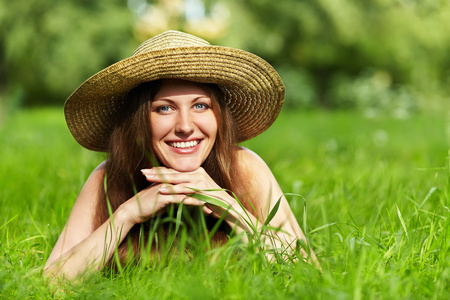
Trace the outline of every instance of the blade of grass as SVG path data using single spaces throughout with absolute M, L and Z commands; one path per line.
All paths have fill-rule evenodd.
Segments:
M 282 195 L 275 204 L 271 211 L 270 212 L 264 223 L 264 225 L 268 225 L 269 223 L 274 217 L 278 211 L 282 198 Z
M 15 215 L 15 216 L 11 218 L 7 221 L 1 226 L 0 225 L 0 230 L 4 228 L 2 227 L 5 227 L 6 226 L 16 218 L 19 216 L 17 215 Z
M 404 231 L 407 238 L 408 238 L 408 233 L 405 222 L 404 221 L 401 213 L 397 205 L 396 204 L 397 214 L 401 223 L 401 225 Z

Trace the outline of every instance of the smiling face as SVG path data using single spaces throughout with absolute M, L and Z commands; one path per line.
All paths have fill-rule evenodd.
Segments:
M 152 102 L 151 107 L 150 117 L 152 136 L 152 144 L 154 152 L 159 161 L 166 166 L 180 172 L 187 172 L 196 170 L 202 165 L 210 153 L 214 145 L 216 138 L 218 125 L 216 117 L 213 110 L 213 101 L 208 93 L 200 87 L 201 85 L 188 81 L 174 80 L 164 80 L 159 90 L 156 94 Z

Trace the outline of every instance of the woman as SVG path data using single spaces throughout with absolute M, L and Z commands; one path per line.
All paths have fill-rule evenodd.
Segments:
M 130 247 L 135 255 L 141 250 L 139 234 L 142 225 L 148 224 L 173 204 L 188 207 L 199 206 L 205 215 L 221 219 L 245 241 L 254 232 L 251 223 L 260 228 L 280 198 L 279 206 L 276 214 L 270 222 L 271 227 L 281 228 L 269 238 L 273 247 L 294 250 L 297 240 L 307 242 L 277 182 L 266 164 L 254 153 L 236 145 L 263 132 L 275 121 L 284 100 L 284 87 L 278 74 L 266 61 L 250 53 L 236 49 L 211 45 L 200 38 L 176 31 L 168 31 L 143 43 L 130 58 L 125 59 L 97 73 L 80 86 L 66 101 L 65 112 L 67 124 L 75 139 L 85 148 L 108 153 L 108 158 L 93 171 L 81 191 L 74 205 L 68 221 L 45 265 L 45 274 L 64 275 L 71 278 L 91 268 L 98 269 L 110 263 L 118 244 L 122 261 L 130 257 Z M 227 239 L 226 230 L 220 230 L 213 238 L 220 243 Z M 316 261 L 312 251 L 301 250 L 306 260 Z M 157 249 L 154 241 L 148 241 L 148 245 Z M 234 195 L 242 202 L 241 207 Z

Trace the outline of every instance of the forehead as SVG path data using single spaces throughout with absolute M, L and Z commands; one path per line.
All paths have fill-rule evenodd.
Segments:
M 161 85 L 154 97 L 154 100 L 162 99 L 166 98 L 173 99 L 181 98 L 185 96 L 202 97 L 211 98 L 208 92 L 201 84 L 193 82 L 181 80 L 165 79 L 161 84 Z

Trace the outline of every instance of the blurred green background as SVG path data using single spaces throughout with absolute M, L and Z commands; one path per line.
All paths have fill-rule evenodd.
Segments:
M 194 298 L 255 299 L 311 298 L 316 299 L 448 299 L 450 287 L 450 155 L 448 151 L 450 139 L 450 54 L 450 0 L 161 0 L 0 0 L 0 182 L 0 299 L 56 298 L 41 275 L 42 268 L 67 219 L 76 196 L 92 169 L 104 159 L 104 155 L 84 149 L 70 136 L 61 108 L 72 91 L 90 76 L 118 60 L 128 57 L 141 42 L 168 29 L 177 29 L 203 37 L 212 43 L 245 49 L 266 58 L 279 72 L 287 88 L 285 109 L 272 127 L 243 145 L 261 155 L 273 172 L 284 192 L 302 195 L 287 197 L 292 209 L 323 267 L 323 278 L 318 281 L 312 272 L 285 264 L 276 264 L 266 269 L 243 268 L 225 258 L 220 264 L 189 264 L 177 259 L 157 270 L 145 269 L 111 280 L 105 276 L 69 288 L 68 297 L 93 299 L 140 298 L 175 298 L 201 292 L 208 296 Z
M 76 0 L 0 0 L 0 114 L 23 106 L 62 105 L 71 92 L 86 79 L 103 68 L 130 55 L 141 42 L 167 29 L 175 29 L 201 36 L 212 43 L 245 49 L 264 57 L 279 71 L 287 87 L 287 108 L 357 109 L 369 116 L 388 114 L 401 118 L 425 110 L 440 110 L 445 107 L 450 93 L 450 2 L 446 0 L 369 0 L 361 1 L 339 0 L 285 0 L 281 1 L 265 0 Z

